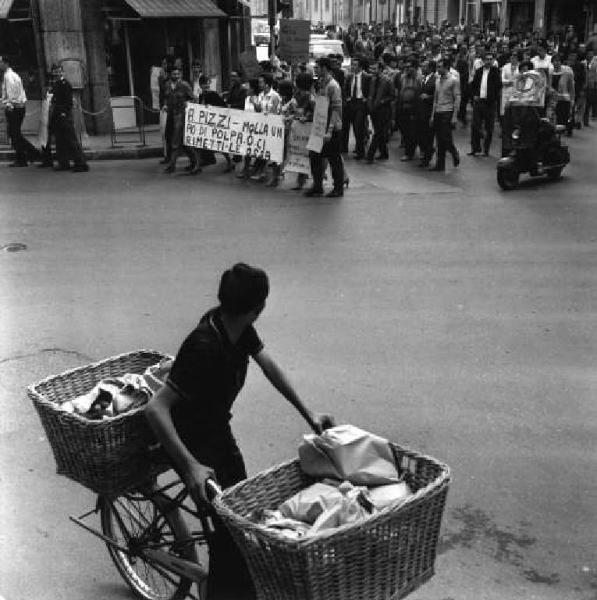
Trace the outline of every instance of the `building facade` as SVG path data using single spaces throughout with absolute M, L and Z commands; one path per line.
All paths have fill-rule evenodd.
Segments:
M 10 55 L 15 69 L 21 74 L 30 99 L 39 99 L 47 81 L 47 74 L 52 63 L 61 62 L 66 75 L 80 95 L 81 105 L 85 110 L 87 127 L 90 132 L 107 133 L 112 128 L 112 115 L 109 106 L 111 98 L 119 96 L 136 96 L 143 102 L 145 123 L 158 119 L 155 97 L 155 73 L 165 55 L 170 55 L 182 58 L 185 79 L 190 77 L 190 67 L 195 57 L 202 61 L 203 72 L 215 80 L 219 89 L 226 85 L 229 70 L 238 68 L 238 56 L 250 43 L 250 15 L 247 3 L 239 0 L 0 0 L 0 53 Z

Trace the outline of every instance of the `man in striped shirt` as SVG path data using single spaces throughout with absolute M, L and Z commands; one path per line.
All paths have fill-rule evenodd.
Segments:
M 28 159 L 33 161 L 39 158 L 40 154 L 37 150 L 21 133 L 21 128 L 25 115 L 27 99 L 20 76 L 11 69 L 9 59 L 5 56 L 0 56 L 0 75 L 2 75 L 2 86 L 1 103 L 5 110 L 8 132 L 11 142 L 16 154 L 15 162 L 9 165 L 13 167 L 25 167 L 28 163 Z

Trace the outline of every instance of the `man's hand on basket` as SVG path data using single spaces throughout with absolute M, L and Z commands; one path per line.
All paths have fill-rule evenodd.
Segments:
M 216 480 L 216 476 L 214 470 L 210 467 L 198 463 L 194 463 L 184 474 L 184 482 L 189 492 L 191 497 L 197 506 L 198 505 L 208 501 L 205 485 L 208 479 L 212 479 Z
M 335 422 L 334 418 L 330 415 L 325 413 L 313 413 L 312 417 L 314 429 L 316 429 L 316 433 L 321 434 L 324 430 L 335 426 Z

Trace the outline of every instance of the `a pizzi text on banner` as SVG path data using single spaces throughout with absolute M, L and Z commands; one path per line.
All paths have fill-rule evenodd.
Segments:
M 236 155 L 247 156 L 282 163 L 284 159 L 284 123 L 283 116 L 189 103 L 186 110 L 184 144 L 191 147 Z

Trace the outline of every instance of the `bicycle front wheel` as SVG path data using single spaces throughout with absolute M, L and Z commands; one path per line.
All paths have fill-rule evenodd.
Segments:
M 149 547 L 159 548 L 185 558 L 196 559 L 196 553 L 178 508 L 164 510 L 158 505 L 162 503 L 141 493 L 133 493 L 120 496 L 115 499 L 100 497 L 100 515 L 103 534 L 129 550 L 125 552 L 108 543 L 108 551 L 119 572 L 135 594 L 143 600 L 182 600 L 188 595 L 193 580 L 178 575 L 144 558 L 143 549 Z

